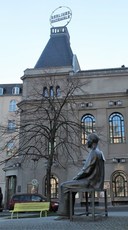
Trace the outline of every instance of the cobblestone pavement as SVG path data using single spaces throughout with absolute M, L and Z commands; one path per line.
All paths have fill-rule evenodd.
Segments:
M 1 218 L 0 221 L 0 230 L 86 230 L 128 230 L 128 216 L 125 216 L 121 215 L 123 216 L 118 216 L 100 217 L 96 217 L 95 221 L 92 221 L 91 217 L 78 216 L 74 217 L 74 221 L 66 220 L 55 221 L 55 217 L 51 217 L 33 218 L 27 218 L 11 219 Z

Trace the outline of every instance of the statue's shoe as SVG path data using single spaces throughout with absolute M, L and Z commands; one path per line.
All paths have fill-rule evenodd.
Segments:
M 55 220 L 57 221 L 62 220 L 66 220 L 70 218 L 67 216 L 59 216 L 54 219 Z

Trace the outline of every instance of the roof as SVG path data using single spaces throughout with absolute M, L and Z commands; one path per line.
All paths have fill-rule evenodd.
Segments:
M 13 95 L 11 94 L 16 95 L 21 95 L 22 93 L 23 84 L 17 83 L 14 83 L 10 84 L 0 84 L 0 89 L 4 89 L 0 91 L 0 96 L 7 95 Z M 19 90 L 18 93 L 14 91 L 12 94 L 12 92 L 13 88 L 17 88 L 18 86 Z
M 40 68 L 55 67 L 72 66 L 73 60 L 73 54 L 72 50 L 70 46 L 70 40 L 67 28 L 65 27 L 59 27 L 55 28 L 51 28 L 51 36 L 46 46 L 38 60 L 34 68 Z

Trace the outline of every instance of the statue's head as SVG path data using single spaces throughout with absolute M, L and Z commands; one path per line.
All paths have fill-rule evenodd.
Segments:
M 97 145 L 99 141 L 99 137 L 94 133 L 91 134 L 90 135 L 89 133 L 87 142 L 88 148 L 91 148 L 94 143 Z

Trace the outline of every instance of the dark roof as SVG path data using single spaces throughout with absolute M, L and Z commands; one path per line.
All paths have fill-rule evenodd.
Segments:
M 72 50 L 70 46 L 70 40 L 68 32 L 67 27 L 59 27 L 55 28 L 51 28 L 51 36 L 46 46 L 41 55 L 34 68 L 40 68 L 55 67 L 72 66 L 73 60 L 73 54 Z
M 3 94 L 0 94 L 0 96 L 3 95 L 12 95 L 12 89 L 15 87 L 18 87 L 19 89 L 19 94 L 13 94 L 14 95 L 21 95 L 22 93 L 23 84 L 16 83 L 12 84 L 14 83 L 10 84 L 0 84 L 0 88 L 3 89 Z

